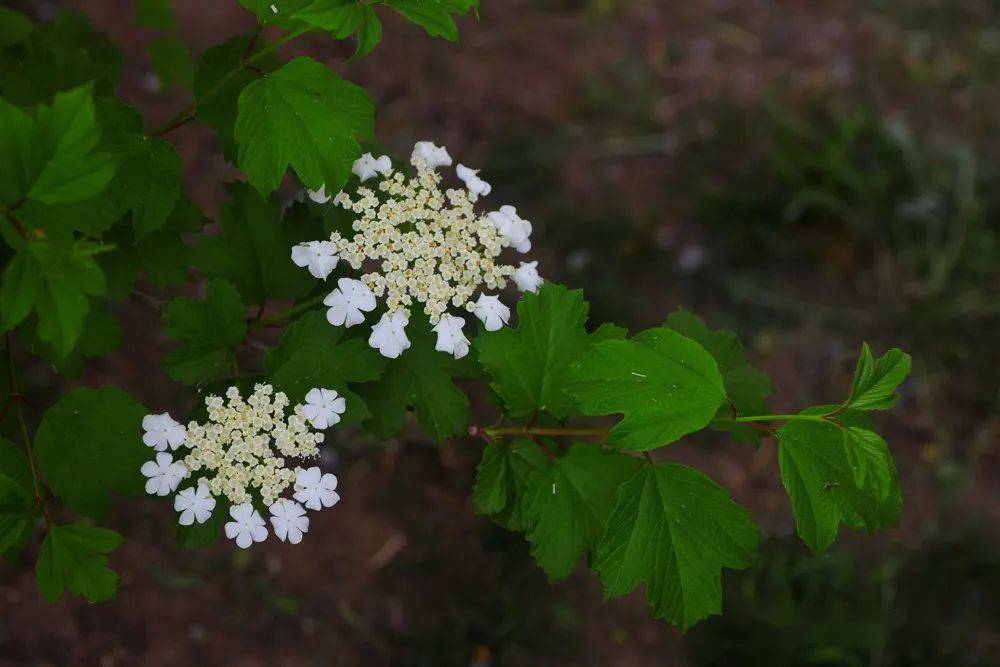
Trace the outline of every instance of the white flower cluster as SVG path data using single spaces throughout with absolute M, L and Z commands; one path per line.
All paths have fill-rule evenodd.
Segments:
M 216 505 L 216 496 L 229 500 L 231 521 L 225 524 L 225 535 L 244 549 L 267 538 L 268 532 L 265 521 L 254 505 L 255 499 L 268 509 L 275 536 L 297 545 L 310 525 L 305 508 L 316 510 L 332 506 L 339 501 L 336 477 L 329 473 L 323 474 L 319 467 L 289 467 L 288 460 L 314 458 L 325 436 L 319 431 L 337 424 L 346 408 L 346 402 L 335 390 L 315 388 L 306 393 L 306 403 L 295 406 L 286 417 L 289 400 L 283 392 L 275 393 L 270 385 L 257 384 L 249 397 L 244 399 L 236 387 L 230 387 L 225 398 L 209 395 L 205 400 L 209 420 L 204 425 L 193 421 L 185 427 L 167 414 L 147 415 L 143 420 L 143 442 L 157 452 L 154 459 L 143 464 L 140 471 L 147 479 L 145 490 L 151 495 L 166 496 L 176 491 L 184 479 L 192 478 L 193 483 L 176 494 L 174 504 L 181 525 L 203 523 L 211 517 Z M 172 452 L 182 448 L 187 451 L 175 461 Z M 290 487 L 293 491 L 292 499 L 280 497 Z
M 405 331 L 413 304 L 421 304 L 437 335 L 436 349 L 460 358 L 468 353 L 470 343 L 463 332 L 464 318 L 447 313 L 453 308 L 473 313 L 491 332 L 507 324 L 511 310 L 493 292 L 503 289 L 511 278 L 521 291 L 536 291 L 542 282 L 535 262 L 523 262 L 516 268 L 497 259 L 507 246 L 523 254 L 531 249 L 531 223 L 521 218 L 512 205 L 481 215 L 474 209 L 479 197 L 488 195 L 492 187 L 474 170 L 459 164 L 456 171 L 465 188 L 442 190 L 442 176 L 436 169 L 453 164 L 446 149 L 425 141 L 416 143 L 410 160 L 417 173 L 409 177 L 393 169 L 389 157 L 364 154 L 352 167 L 362 184 L 376 178 L 375 187 L 358 186 L 353 197 L 344 190 L 332 198 L 334 204 L 356 215 L 350 239 L 335 231 L 328 241 L 312 241 L 292 247 L 291 260 L 324 281 L 342 260 L 361 274 L 359 279 L 343 277 L 325 300 L 331 325 L 348 327 L 361 324 L 376 307 L 376 300 L 384 298 L 386 311 L 372 329 L 368 343 L 386 357 L 396 358 L 411 345 Z M 313 200 L 322 204 L 332 199 L 323 189 L 308 193 Z

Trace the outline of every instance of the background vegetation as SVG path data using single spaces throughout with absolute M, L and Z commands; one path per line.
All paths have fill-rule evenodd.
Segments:
M 775 395 L 800 405 L 836 400 L 849 381 L 858 339 L 882 349 L 896 343 L 914 355 L 914 370 L 899 407 L 879 423 L 896 454 L 905 500 L 902 529 L 873 537 L 844 533 L 828 554 L 813 558 L 792 534 L 794 525 L 778 479 L 773 445 L 741 449 L 706 436 L 702 446 L 662 454 L 699 465 L 761 522 L 765 566 L 726 577 L 726 613 L 684 635 L 650 618 L 641 594 L 604 604 L 598 583 L 583 572 L 552 588 L 530 558 L 524 540 L 473 514 L 469 490 L 482 445 L 468 440 L 433 446 L 417 433 L 378 445 L 358 431 L 339 430 L 326 455 L 342 481 L 344 503 L 316 520 L 325 539 L 293 553 L 272 544 L 246 554 L 223 543 L 206 552 L 185 552 L 164 538 L 170 508 L 145 500 L 114 511 L 131 540 L 111 560 L 123 578 L 120 598 L 99 607 L 68 598 L 52 609 L 36 595 L 30 572 L 0 563 L 0 664 L 170 664 L 193 660 L 211 664 L 586 665 L 992 665 L 1000 661 L 1000 538 L 1000 382 L 1000 143 L 995 111 L 1000 100 L 1000 7 L 989 1 L 674 3 L 604 0 L 484 1 L 479 22 L 465 19 L 459 46 L 426 38 L 417 28 L 387 19 L 394 36 L 363 61 L 348 62 L 352 46 L 307 38 L 291 47 L 335 66 L 371 92 L 378 109 L 378 136 L 401 155 L 415 139 L 435 139 L 475 166 L 535 224 L 546 276 L 585 289 L 595 319 L 647 327 L 680 304 L 696 309 L 710 324 L 737 330 L 778 387 Z M 135 30 L 131 2 L 92 0 L 73 3 L 14 1 L 11 6 L 41 19 L 72 6 L 126 48 L 120 93 L 159 123 L 188 100 L 151 59 L 146 46 L 160 37 L 156 30 Z M 112 356 L 86 365 L 78 384 L 118 383 L 158 406 L 183 408 L 188 393 L 156 371 L 171 342 L 139 347 L 131 334 L 157 328 L 159 313 L 135 298 L 121 307 L 122 345 Z M 220 159 L 212 132 L 193 123 L 168 134 L 185 164 L 185 191 L 213 218 L 232 169 Z M 221 37 L 251 30 L 254 19 L 233 3 L 177 0 L 178 32 L 196 54 Z M 21 379 L 35 394 L 61 393 L 49 368 L 38 362 Z M 483 422 L 495 415 L 479 400 Z

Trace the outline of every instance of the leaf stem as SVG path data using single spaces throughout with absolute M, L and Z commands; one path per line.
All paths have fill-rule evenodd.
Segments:
M 36 464 L 33 452 L 33 445 L 28 430 L 22 407 L 23 402 L 18 389 L 10 332 L 5 335 L 9 367 L 10 395 L 9 401 L 13 404 L 18 417 L 26 454 L 32 479 L 34 494 L 34 501 L 47 524 L 52 525 L 53 521 L 48 512 L 43 496 Z
M 733 422 L 740 423 L 744 423 L 774 421 L 808 421 L 829 423 L 829 418 L 833 413 L 820 415 L 782 414 L 736 417 Z
M 262 316 L 258 315 L 250 324 L 251 329 L 280 324 L 304 311 L 311 309 L 323 302 L 327 295 L 321 294 L 306 300 L 284 311 L 268 316 Z
M 177 112 L 163 125 L 150 133 L 150 137 L 159 137 L 189 122 L 195 118 L 199 105 L 216 94 L 241 70 L 252 65 L 256 61 L 287 43 L 314 29 L 310 25 L 287 33 L 277 40 L 250 55 L 246 53 L 241 59 L 238 66 L 232 69 L 199 97 L 194 100 Z M 257 30 L 248 45 L 248 51 L 254 46 L 260 29 Z
M 535 436 L 594 437 L 605 437 L 610 430 L 605 429 L 567 428 L 523 426 L 514 427 L 484 428 L 474 427 L 470 428 L 470 434 L 473 428 L 489 437 L 518 436 L 528 437 Z

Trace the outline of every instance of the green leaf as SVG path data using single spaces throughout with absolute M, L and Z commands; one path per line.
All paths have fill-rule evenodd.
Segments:
M 639 333 L 630 340 L 607 340 L 593 345 L 585 357 L 571 365 L 576 382 L 572 390 L 584 415 L 623 413 L 625 417 L 610 431 L 609 444 L 633 450 L 646 450 L 668 444 L 687 434 L 706 427 L 726 399 L 723 380 L 716 361 L 701 345 L 668 328 L 654 328 Z
M 192 88 L 194 76 L 194 67 L 186 44 L 175 36 L 166 36 L 149 43 L 147 47 L 153 68 L 162 88 L 167 89 L 176 84 L 187 90 Z
M 101 296 L 107 291 L 104 276 L 94 257 L 100 246 L 81 242 L 68 245 L 38 241 L 26 244 L 5 270 L 3 283 L 0 287 L 0 329 L 8 330 L 27 317 L 32 301 L 38 317 L 37 333 L 39 338 L 50 345 L 59 356 L 64 357 L 72 350 L 81 334 L 90 306 L 88 296 Z
M 29 189 L 35 168 L 33 161 L 36 157 L 33 153 L 35 129 L 32 117 L 14 105 L 0 99 L 0 152 L 4 157 L 0 162 L 0 205 L 9 206 L 20 200 Z
M 0 438 L 0 511 L 15 509 L 27 509 L 33 505 L 34 497 L 32 478 L 27 460 L 20 448 L 12 442 L 4 438 Z
M 38 24 L 27 39 L 0 52 L 0 95 L 13 103 L 26 106 L 50 101 L 55 93 L 91 83 L 99 95 L 113 94 L 114 84 L 121 72 L 122 58 L 115 44 L 94 30 L 87 16 L 78 11 L 62 11 L 50 22 Z
M 368 54 L 382 38 L 382 26 L 372 6 L 357 0 L 310 0 L 291 14 L 291 18 L 308 24 L 330 33 L 333 38 L 342 39 L 357 34 L 358 45 L 354 56 L 359 57 Z
M 704 475 L 689 467 L 673 464 L 643 465 L 641 470 L 619 487 L 616 503 L 596 552 L 593 566 L 604 582 L 607 597 L 616 597 L 630 592 L 644 580 L 647 584 L 647 596 L 655 616 L 685 629 L 704 618 L 721 612 L 721 571 L 723 567 L 742 569 L 750 566 L 757 552 L 758 530 L 745 509 L 733 502 L 725 491 Z
M 740 416 L 766 413 L 765 400 L 773 390 L 769 377 L 749 364 L 746 350 L 735 333 L 726 329 L 710 330 L 697 315 L 682 308 L 668 316 L 665 326 L 701 344 L 715 359 L 722 374 L 727 395 Z M 748 442 L 760 442 L 760 432 L 747 425 L 732 423 L 732 409 L 728 403 L 720 408 L 712 424 L 713 428 L 727 431 L 738 440 Z
M 236 360 L 233 349 L 243 341 L 247 330 L 245 308 L 236 289 L 228 281 L 215 279 L 208 283 L 204 302 L 179 298 L 169 303 L 163 308 L 164 333 L 178 342 L 180 346 L 166 355 L 164 367 L 170 377 L 188 384 L 216 379 L 232 373 Z
M 860 410 L 878 410 L 891 408 L 898 399 L 895 389 L 903 382 L 909 373 L 911 365 L 911 357 L 897 348 L 891 349 L 875 362 L 868 344 L 864 342 L 852 382 L 851 393 L 844 405 L 845 408 Z
M 99 519 L 106 513 L 111 492 L 138 496 L 143 493 L 144 483 L 138 469 L 150 457 L 150 451 L 141 441 L 141 420 L 148 412 L 145 407 L 123 392 L 111 386 L 98 389 L 80 388 L 72 390 L 46 411 L 36 433 L 34 447 L 35 459 L 51 490 L 65 505 L 82 514 Z
M 30 314 L 34 304 L 39 283 L 41 279 L 39 266 L 29 246 L 20 251 L 8 262 L 3 274 L 3 279 L 0 283 L 0 330 L 6 332 L 16 326 Z
M 26 458 L 20 449 L 13 443 L 0 437 L 0 555 L 12 559 L 19 555 L 30 535 L 36 515 L 32 477 Z
M 117 592 L 118 575 L 107 566 L 107 554 L 118 548 L 124 539 L 112 530 L 79 524 L 72 525 L 51 525 L 42 545 L 36 566 L 36 583 L 44 598 L 51 603 L 58 601 L 65 589 L 92 602 L 99 602 L 113 598 Z
M 176 21 L 171 0 L 138 0 L 136 10 L 136 21 L 139 25 L 144 26 L 171 30 L 176 27 Z
M 5 509 L 0 506 L 0 556 L 13 561 L 23 550 L 31 535 L 36 517 L 36 512 L 33 508 L 27 509 Z
M 359 391 L 373 417 L 365 422 L 365 428 L 380 437 L 386 438 L 400 431 L 405 424 L 407 408 L 414 409 L 422 429 L 438 440 L 464 433 L 471 420 L 468 397 L 454 384 L 453 377 L 465 373 L 468 364 L 455 360 L 452 356 L 435 350 L 436 338 L 424 313 L 412 312 L 406 332 L 412 346 L 399 357 L 388 361 L 379 381 L 359 386 Z
M 614 505 L 619 486 L 634 475 L 642 465 L 637 458 L 620 453 L 604 451 L 592 444 L 579 444 L 571 447 L 567 454 L 531 475 L 526 493 L 524 514 L 529 527 L 526 536 L 532 546 L 532 555 L 552 581 L 569 576 L 580 554 L 595 547 L 603 534 L 606 522 Z
M 459 36 L 452 14 L 463 15 L 470 9 L 478 7 L 478 0 L 386 0 L 386 3 L 410 21 L 424 28 L 428 35 L 435 37 L 441 37 L 450 41 L 457 41 Z
M 200 58 L 194 75 L 193 90 L 198 103 L 197 117 L 216 132 L 226 159 L 236 163 L 237 148 L 233 132 L 237 114 L 237 100 L 242 90 L 257 78 L 253 70 L 239 65 L 251 41 L 251 35 L 247 34 L 233 37 L 219 45 L 207 49 Z M 255 59 L 253 66 L 264 73 L 273 71 L 279 65 L 273 53 Z M 257 49 L 267 47 L 265 43 L 258 37 Z
M 33 29 L 33 25 L 29 19 L 22 13 L 6 8 L 0 8 L 0 49 L 16 44 L 24 42 L 31 33 Z
M 864 528 L 871 531 L 898 523 L 901 501 L 895 466 L 885 441 L 869 429 L 861 413 L 844 412 L 837 417 L 843 424 L 815 421 L 790 421 L 777 431 L 781 477 L 792 503 L 798 534 L 813 551 L 817 552 L 827 549 L 836 538 L 841 520 L 853 528 Z M 803 415 L 828 414 L 837 406 L 819 406 L 802 411 Z
M 92 197 L 101 192 L 115 174 L 115 165 L 110 155 L 94 151 L 101 137 L 95 117 L 91 85 L 87 85 L 58 95 L 51 106 L 38 106 L 32 119 L 7 103 L 0 101 L 0 113 L 5 129 L 0 130 L 0 145 L 5 151 L 5 164 L 0 173 L 0 194 L 4 197 L 0 204 L 9 205 L 29 199 L 46 204 L 74 202 Z
M 526 439 L 509 442 L 500 440 L 486 445 L 477 472 L 473 493 L 473 499 L 477 512 L 493 516 L 502 525 L 510 530 L 525 530 L 528 524 L 525 517 L 525 494 L 531 474 L 544 468 L 549 463 L 546 455 L 538 445 Z
M 121 332 L 113 316 L 104 311 L 90 309 L 84 321 L 81 334 L 76 344 L 68 354 L 60 354 L 49 344 L 41 340 L 28 329 L 23 329 L 19 332 L 30 352 L 39 356 L 54 367 L 58 372 L 69 377 L 80 377 L 85 359 L 107 356 L 121 345 Z
M 301 57 L 247 86 L 240 95 L 234 135 L 239 146 L 238 164 L 258 191 L 267 196 L 281 184 L 288 166 L 292 166 L 301 181 L 311 189 L 319 189 L 324 184 L 331 193 L 338 190 L 347 182 L 353 162 L 362 154 L 358 140 L 371 138 L 375 129 L 372 103 L 363 89 L 340 78 L 323 65 L 307 57 Z
M 345 328 L 331 326 L 322 312 L 312 311 L 304 315 L 289 326 L 278 345 L 268 353 L 266 367 L 268 377 L 277 390 L 285 391 L 293 404 L 303 401 L 306 393 L 314 387 L 335 389 L 346 398 L 347 408 L 343 420 L 345 424 L 360 421 L 369 416 L 368 410 L 361 398 L 348 388 L 350 384 L 377 380 L 386 360 L 369 346 L 365 340 L 356 338 L 345 339 Z
M 264 200 L 259 194 L 245 183 L 231 183 L 226 186 L 232 201 L 223 206 L 220 216 L 221 236 L 204 236 L 199 238 L 191 250 L 193 266 L 211 277 L 225 278 L 238 288 L 246 304 L 262 305 L 272 299 L 298 299 L 315 287 L 316 281 L 304 270 L 296 266 L 290 259 L 291 247 L 301 241 L 320 237 L 318 221 L 312 220 L 303 225 L 300 220 L 289 218 L 282 220 L 279 208 L 274 202 Z
M 575 400 L 566 390 L 571 382 L 570 365 L 586 352 L 591 340 L 585 328 L 588 308 L 581 290 L 568 290 L 560 285 L 545 282 L 538 293 L 526 293 L 518 303 L 518 326 L 480 334 L 475 341 L 481 365 L 492 376 L 491 387 L 503 400 L 508 414 L 515 419 L 527 419 L 542 409 L 560 419 L 575 413 Z
M 107 196 L 114 205 L 119 217 L 131 209 L 137 239 L 163 227 L 174 208 L 180 195 L 181 161 L 172 145 L 164 140 L 149 138 L 144 131 L 142 117 L 137 110 L 110 97 L 98 104 L 98 115 L 104 139 L 103 147 L 115 156 L 120 163 L 117 174 L 108 187 Z

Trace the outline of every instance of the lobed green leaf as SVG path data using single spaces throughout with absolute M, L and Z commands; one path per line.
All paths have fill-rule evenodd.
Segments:
M 576 444 L 568 452 L 530 475 L 524 494 L 524 514 L 527 527 L 526 537 L 532 545 L 532 555 L 551 581 L 564 578 L 570 574 L 580 555 L 594 548 L 601 538 L 615 502 L 619 486 L 638 472 L 642 464 L 637 458 L 616 452 L 605 451 L 592 444 Z
M 623 418 L 611 431 L 608 443 L 630 450 L 647 450 L 671 443 L 683 436 L 707 426 L 726 399 L 723 379 L 716 361 L 701 345 L 671 329 L 657 328 L 641 332 L 629 340 L 606 340 L 593 345 L 582 359 L 571 364 L 575 382 L 572 389 L 582 413 L 589 415 L 624 414 Z
M 777 431 L 781 477 L 792 503 L 798 534 L 815 553 L 824 550 L 835 541 L 841 521 L 855 528 L 864 528 L 870 531 L 894 525 L 898 522 L 901 505 L 901 498 L 895 466 L 885 441 L 870 429 L 862 413 L 847 412 L 837 415 L 838 423 L 827 421 L 790 421 Z M 837 406 L 818 406 L 802 411 L 802 415 L 819 415 L 831 413 Z
M 331 192 L 337 191 L 347 182 L 353 163 L 361 154 L 359 139 L 372 138 L 374 131 L 374 115 L 372 103 L 363 89 L 340 78 L 323 65 L 307 57 L 300 57 L 248 85 L 240 94 L 234 134 L 239 147 L 238 165 L 247 175 L 250 182 L 262 195 L 267 196 L 279 186 L 289 165 L 293 168 L 301 181 L 312 190 L 325 186 Z
M 567 390 L 571 383 L 571 364 L 582 356 L 597 338 L 588 334 L 585 328 L 588 308 L 581 290 L 569 290 L 560 285 L 545 282 L 537 293 L 526 293 L 517 304 L 518 327 L 482 333 L 474 340 L 480 362 L 492 378 L 491 387 L 503 401 L 507 414 L 516 419 L 527 419 L 542 410 L 560 419 L 576 412 L 575 400 Z M 606 338 L 607 330 L 599 337 Z
M 897 348 L 891 349 L 875 362 L 868 344 L 864 342 L 852 382 L 851 393 L 844 405 L 845 408 L 859 410 L 874 410 L 887 409 L 893 406 L 898 398 L 895 390 L 905 379 L 909 373 L 911 365 L 911 357 Z
M 100 389 L 80 388 L 68 392 L 46 411 L 35 435 L 34 447 L 35 459 L 51 491 L 73 510 L 96 519 L 102 518 L 106 514 L 111 493 L 138 495 L 143 493 L 143 481 L 138 472 L 141 465 L 150 458 L 150 451 L 141 441 L 141 420 L 148 412 L 145 407 L 117 388 L 105 387 Z
M 704 618 L 721 612 L 721 568 L 744 569 L 752 563 L 757 551 L 758 531 L 745 509 L 733 502 L 725 491 L 701 473 L 691 468 L 675 464 L 648 464 L 621 486 L 604 534 L 597 548 L 593 566 L 604 582 L 607 598 L 625 595 L 645 580 L 647 596 L 655 615 L 685 629 Z
M 44 598 L 52 603 L 58 601 L 65 589 L 92 602 L 99 602 L 113 598 L 117 592 L 118 575 L 107 566 L 106 554 L 118 548 L 123 541 L 121 535 L 111 530 L 79 524 L 66 525 L 51 525 L 43 543 L 36 564 L 36 583 Z
M 469 400 L 463 391 L 455 385 L 453 378 L 467 373 L 468 364 L 465 360 L 457 361 L 450 355 L 435 350 L 436 338 L 425 315 L 419 312 L 413 312 L 406 333 L 412 345 L 401 357 L 387 361 L 380 380 L 362 385 L 358 389 L 373 416 L 365 422 L 365 428 L 380 437 L 389 437 L 404 428 L 408 409 L 413 409 L 422 428 L 438 440 L 464 433 L 470 422 Z
M 246 310 L 235 287 L 225 280 L 215 279 L 208 283 L 204 302 L 179 298 L 169 303 L 163 308 L 164 333 L 178 342 L 179 347 L 167 354 L 163 365 L 173 379 L 188 383 L 213 380 L 233 373 L 236 359 L 233 349 L 243 341 L 247 331 Z

